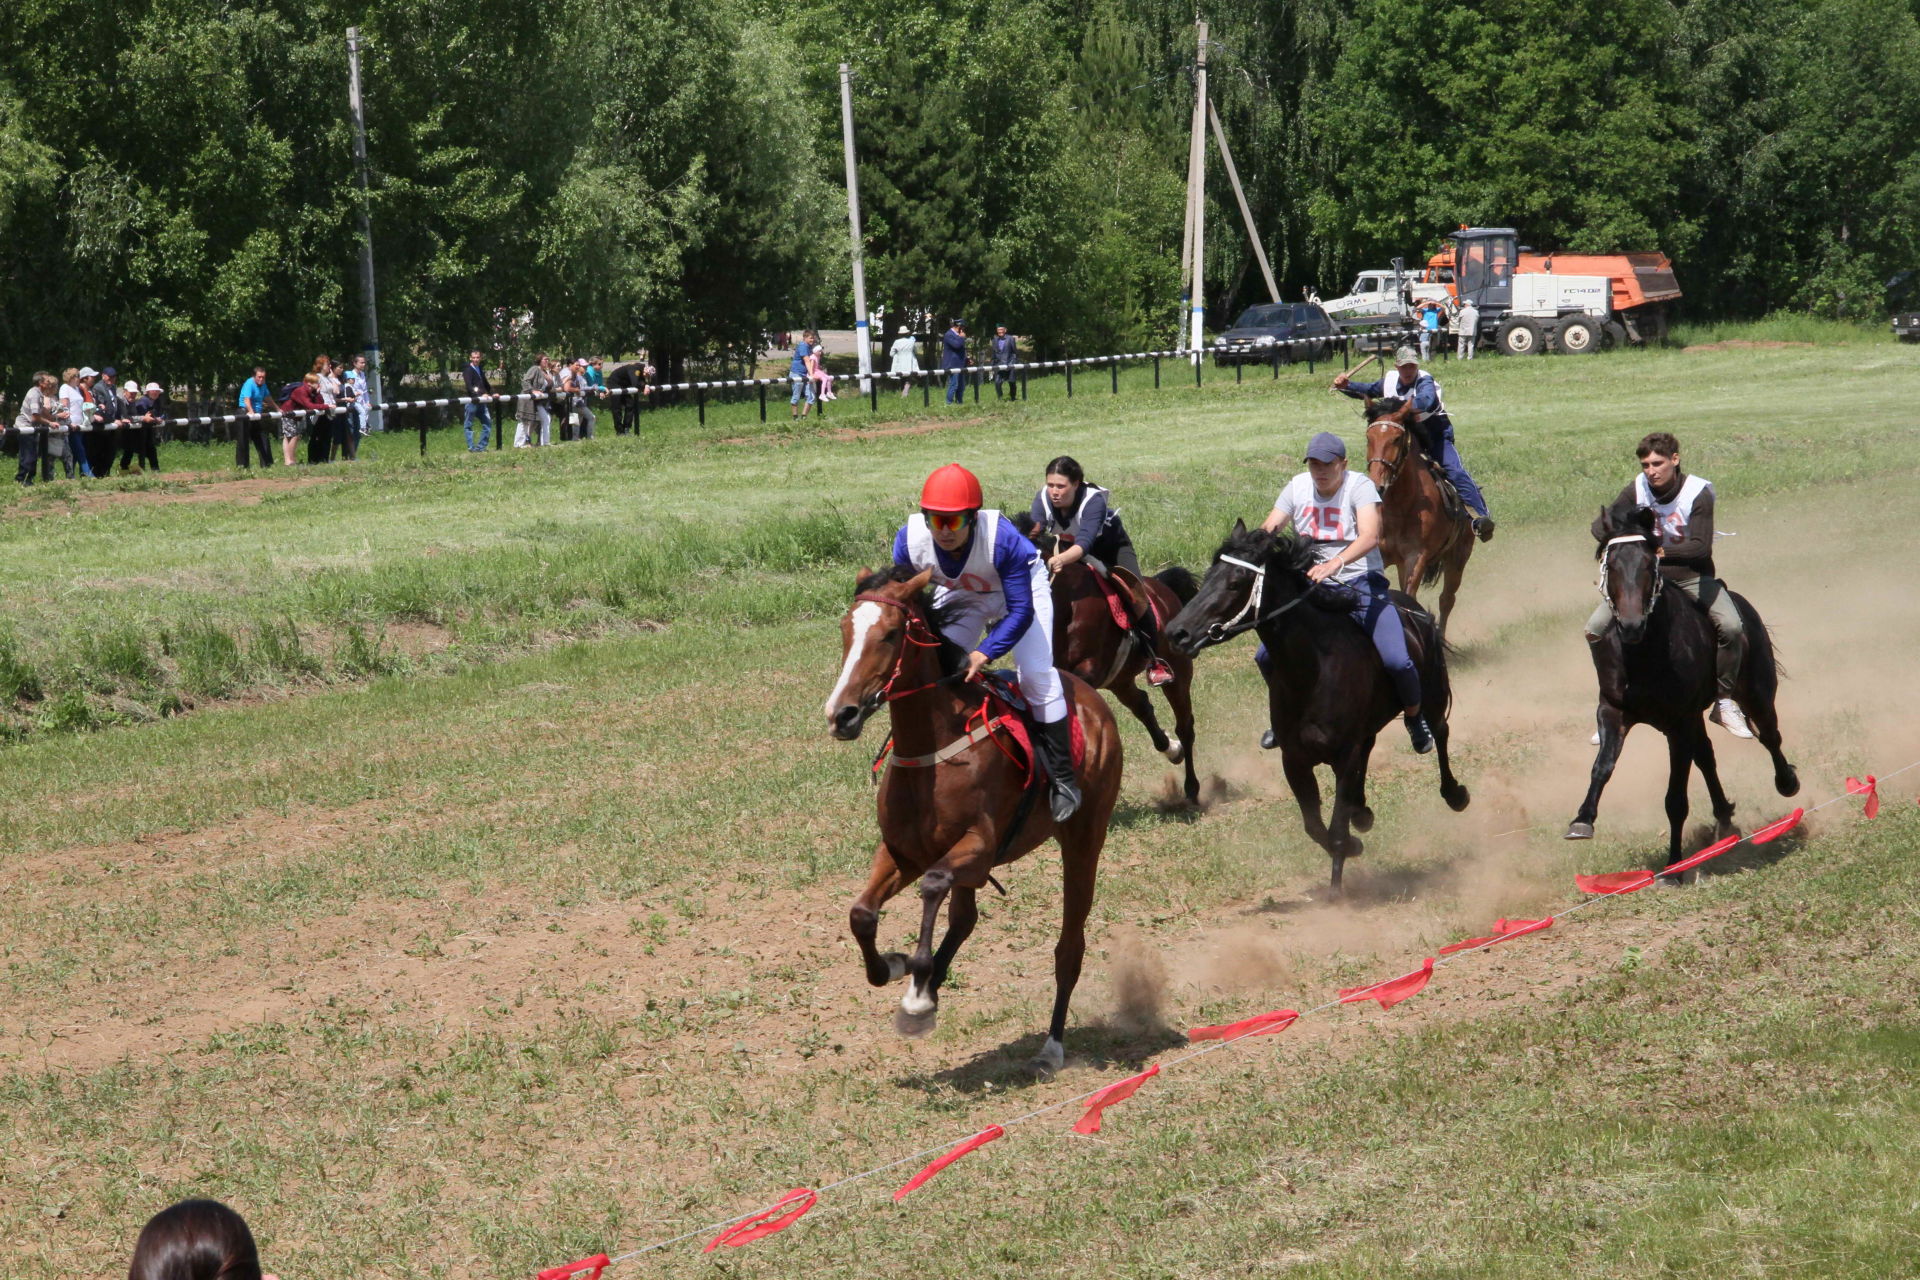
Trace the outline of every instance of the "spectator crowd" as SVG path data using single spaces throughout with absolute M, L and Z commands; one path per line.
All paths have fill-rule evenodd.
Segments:
M 51 480 L 105 477 L 118 465 L 121 474 L 159 471 L 158 445 L 173 408 L 163 385 L 120 376 L 112 365 L 98 371 L 89 366 L 35 374 L 11 421 L 0 419 L 0 435 L 17 455 L 16 482 L 25 485 Z M 362 438 L 381 427 L 369 391 L 366 356 L 357 354 L 344 364 L 323 353 L 298 380 L 276 384 L 260 364 L 239 387 L 233 412 L 236 467 L 299 463 L 303 440 L 306 464 L 356 460 Z M 616 433 L 635 431 L 642 399 L 653 394 L 654 368 L 643 359 L 616 366 L 610 384 L 601 357 L 581 357 L 560 365 L 542 353 L 522 377 L 516 397 L 497 393 L 484 365 L 484 353 L 474 350 L 463 370 L 465 436 L 469 451 L 486 451 L 494 428 L 494 404 L 510 398 L 515 402 L 515 448 L 553 444 L 556 419 L 561 441 L 594 438 L 598 407 L 610 399 Z M 632 393 L 613 397 L 614 388 Z

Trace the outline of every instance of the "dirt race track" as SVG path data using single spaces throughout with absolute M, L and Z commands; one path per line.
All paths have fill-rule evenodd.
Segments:
M 287 1057 L 284 1066 L 234 1078 L 243 1111 L 263 1120 L 290 1109 L 289 1144 L 322 1148 L 311 1171 L 233 1180 L 268 1209 L 283 1274 L 408 1274 L 383 1251 L 433 1244 L 440 1276 L 496 1275 L 503 1255 L 555 1263 L 602 1246 L 616 1251 L 767 1202 L 791 1185 L 817 1185 L 1108 1082 L 1179 1046 L 1185 1026 L 1318 1003 L 1336 986 L 1389 977 L 1498 916 L 1531 916 L 1575 901 L 1571 873 L 1645 865 L 1664 844 L 1665 747 L 1648 729 L 1635 732 L 1600 809 L 1600 842 L 1582 847 L 1558 839 L 1586 784 L 1594 678 L 1578 630 L 1593 598 L 1591 558 L 1581 541 L 1520 527 L 1475 553 L 1455 620 L 1455 752 L 1474 801 L 1465 815 L 1446 811 L 1421 760 L 1390 730 L 1374 758 L 1381 817 L 1339 903 L 1324 900 L 1325 861 L 1306 846 L 1274 759 L 1250 748 L 1258 720 L 1244 705 L 1247 641 L 1203 658 L 1202 750 L 1212 803 L 1192 821 L 1160 811 L 1171 773 L 1122 714 L 1130 774 L 1060 1080 L 1033 1086 L 1017 1069 L 1036 1047 L 1048 999 L 1056 865 L 1045 852 L 1011 869 L 1008 899 L 988 896 L 932 1038 L 904 1041 L 890 1027 L 900 990 L 866 987 L 843 914 L 865 866 L 842 852 L 872 821 L 865 810 L 787 815 L 793 850 L 836 851 L 816 872 L 717 861 L 711 873 L 625 898 L 565 891 L 570 844 L 525 849 L 552 870 L 467 878 L 457 851 L 476 827 L 532 828 L 541 805 L 594 807 L 599 791 L 640 795 L 668 766 L 639 749 L 597 755 L 593 769 L 485 800 L 441 771 L 343 805 L 286 800 L 216 822 L 128 841 L 36 850 L 9 859 L 12 919 L 71 918 L 76 901 L 102 925 L 98 954 L 79 941 L 57 978 L 15 938 L 15 994 L 0 1024 L 0 1064 L 19 1080 L 128 1081 L 140 1098 L 110 1141 L 166 1126 L 171 1086 L 203 1117 L 213 1063 Z M 1802 766 L 1806 803 L 1832 795 L 1844 774 L 1920 761 L 1920 593 L 1908 568 L 1915 501 L 1903 483 L 1867 478 L 1848 491 L 1851 509 L 1899 517 L 1852 522 L 1843 540 L 1809 533 L 1801 494 L 1722 502 L 1721 574 L 1768 618 L 1786 673 L 1780 704 L 1788 756 Z M 1224 1089 L 1249 1104 L 1247 1070 L 1286 1082 L 1373 1058 L 1385 1043 L 1476 1018 L 1520 1019 L 1696 942 L 1703 927 L 1740 916 L 1738 880 L 1810 851 L 1854 810 L 1836 809 L 1765 859 L 1740 854 L 1689 902 L 1597 907 L 1560 928 L 1459 965 L 1392 1014 L 1344 1010 L 1181 1069 L 1153 1087 L 1186 1100 Z M 460 1104 L 473 1126 L 456 1145 L 430 1112 L 356 1112 L 369 1095 L 464 1085 L 403 1082 L 421 1059 L 454 1061 L 478 1041 L 563 1079 L 522 1110 L 490 1084 Z M 143 911 L 234 882 L 290 885 L 365 877 L 294 914 L 222 916 L 183 947 L 125 936 Z M 855 776 L 875 744 L 834 745 L 812 727 L 834 658 L 815 628 L 782 635 L 820 650 L 770 690 L 797 726 L 788 741 L 742 745 L 742 759 L 774 771 L 786 755 Z M 76 1156 L 37 1147 L 10 1174 L 14 1246 L 40 1258 L 74 1244 L 51 1208 L 94 1194 L 58 1188 Z M 1784 812 L 1762 750 L 1713 730 L 1723 775 L 1746 828 Z M 505 742 L 507 753 L 561 751 L 624 714 L 588 698 L 585 708 L 530 712 Z M 399 1214 L 414 1234 L 356 1236 L 360 1271 L 329 1269 L 342 1240 L 291 1209 L 310 1193 L 329 1201 L 328 1216 Z M 1157 858 L 1212 848 L 1229 864 L 1212 896 L 1124 890 L 1154 877 Z M 130 1149 L 131 1178 L 151 1200 L 180 1185 L 192 1142 Z M 378 1139 L 364 1160 L 324 1151 L 413 1124 L 428 1147 L 416 1166 Z M 488 1200 L 534 1193 L 497 1239 L 474 1225 Z M 91 1242 L 107 1252 L 139 1212 L 87 1214 Z M 413 884 L 364 869 L 370 848 L 417 859 Z M 387 748 L 433 754 L 466 730 L 423 725 L 420 740 Z M 638 841 L 680 820 L 640 808 L 624 812 Z M 1344 1228 L 1299 1245 L 1298 1263 L 1335 1258 Z M 899 946 L 913 914 L 896 906 L 882 923 L 882 946 Z M 418 1204 L 459 1206 L 456 1225 L 413 1222 Z M 578 1061 L 521 1047 L 595 1043 Z M 705 704 L 664 694 L 651 713 L 666 717 Z M 591 1169 L 599 1191 L 565 1190 L 570 1169 Z M 522 696 L 565 700 L 566 673 Z M 332 1175 L 358 1188 L 343 1202 L 319 1190 Z M 869 1225 L 861 1240 L 888 1249 L 889 1227 Z M 494 1160 L 517 1170 L 508 1186 L 488 1176 Z M 365 1033 L 350 1058 L 334 1042 Z

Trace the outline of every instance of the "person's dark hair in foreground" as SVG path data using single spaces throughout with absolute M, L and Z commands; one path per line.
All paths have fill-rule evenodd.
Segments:
M 275 1280 L 263 1274 L 254 1239 L 244 1220 L 237 1212 L 216 1200 L 196 1199 L 179 1202 L 152 1217 L 139 1234 L 129 1272 L 129 1280 Z

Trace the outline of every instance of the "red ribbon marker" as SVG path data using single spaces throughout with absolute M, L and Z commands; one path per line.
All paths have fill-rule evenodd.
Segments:
M 1103 1110 L 1132 1096 L 1143 1083 L 1160 1072 L 1160 1064 L 1154 1064 L 1144 1071 L 1115 1083 L 1099 1091 L 1088 1100 L 1085 1113 L 1072 1127 L 1074 1132 L 1089 1135 L 1100 1131 Z
M 1877 818 L 1879 810 L 1879 798 L 1877 792 L 1877 778 L 1869 773 L 1864 781 L 1850 776 L 1845 781 L 1845 787 L 1848 794 L 1865 795 L 1864 816 L 1869 819 Z
M 1005 1130 L 1001 1125 L 993 1125 L 963 1141 L 925 1166 L 894 1193 L 893 1199 L 897 1202 L 924 1184 L 944 1169 L 964 1156 L 981 1147 L 1004 1136 Z
M 1491 945 L 1551 927 L 1553 920 L 1549 918 L 1535 920 L 1502 918 L 1495 922 L 1493 935 L 1468 939 L 1441 947 L 1439 954 L 1446 955 Z
M 785 1229 L 811 1209 L 817 1201 L 817 1193 L 808 1188 L 797 1188 L 790 1191 L 776 1204 L 760 1213 L 729 1226 L 704 1247 L 703 1253 L 709 1253 L 720 1247 L 738 1247 Z
M 1791 813 L 1754 833 L 1749 837 L 1751 842 L 1756 845 L 1768 843 L 1789 831 L 1799 824 L 1804 815 L 1804 809 L 1796 807 Z
M 1654 881 L 1654 872 L 1641 870 L 1637 871 L 1596 875 L 1575 875 L 1576 886 L 1581 892 L 1597 895 L 1610 895 L 1636 892 Z
M 604 1253 L 567 1265 L 546 1269 L 537 1273 L 537 1280 L 567 1280 L 578 1273 L 591 1270 L 587 1280 L 598 1280 L 602 1273 L 610 1264 L 609 1256 Z
M 1400 977 L 1366 987 L 1343 989 L 1339 992 L 1339 1003 L 1354 1003 L 1370 999 L 1377 1000 L 1383 1011 L 1421 991 L 1430 982 L 1435 958 L 1429 957 L 1424 960 L 1422 968 Z
M 1231 1024 L 1197 1027 L 1188 1032 L 1188 1042 L 1215 1040 L 1229 1041 L 1261 1035 L 1276 1034 L 1291 1025 L 1300 1016 L 1295 1010 L 1283 1009 L 1257 1015 Z
M 1729 851 L 1745 838 L 1736 834 L 1724 838 L 1710 845 L 1691 856 L 1664 868 L 1661 874 L 1676 875 Z

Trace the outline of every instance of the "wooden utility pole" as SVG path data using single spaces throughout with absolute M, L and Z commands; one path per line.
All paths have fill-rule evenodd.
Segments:
M 843 126 L 843 141 L 850 226 L 852 282 L 856 312 L 856 346 L 861 393 L 866 394 L 871 390 L 872 345 L 864 279 L 864 261 L 850 92 L 851 76 L 849 64 L 841 63 L 839 67 Z
M 1208 25 L 1204 19 L 1196 22 L 1197 47 L 1196 101 L 1191 150 L 1189 199 L 1192 209 L 1192 276 L 1190 347 L 1195 365 L 1201 361 L 1200 351 L 1204 344 L 1205 298 L 1204 292 L 1205 246 L 1204 224 L 1205 204 L 1204 179 L 1205 124 L 1207 108 L 1207 43 Z
M 1247 203 L 1219 116 L 1209 100 L 1206 105 L 1214 136 L 1222 155 L 1224 169 L 1232 186 L 1252 248 L 1273 302 L 1278 303 L 1282 300 L 1277 285 Z
M 360 239 L 360 269 L 363 297 L 363 349 L 368 361 L 367 382 L 371 408 L 366 428 L 375 432 L 383 428 L 381 362 L 371 235 L 369 179 L 359 61 L 360 45 L 357 26 L 346 30 L 349 65 L 349 88 L 353 151 L 359 195 L 358 216 Z

